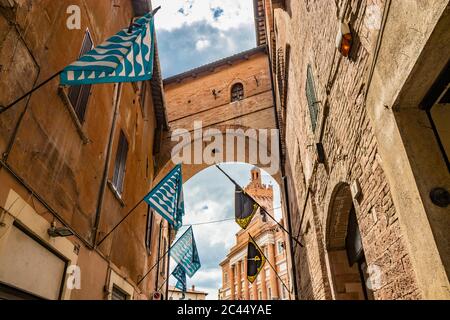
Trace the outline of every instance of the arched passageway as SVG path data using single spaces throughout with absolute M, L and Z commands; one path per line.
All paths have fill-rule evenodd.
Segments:
M 330 281 L 332 285 L 332 290 L 333 298 L 337 300 L 364 300 L 373 299 L 367 275 L 368 270 L 357 219 L 356 211 L 349 184 L 343 183 L 336 186 L 331 200 L 327 223 L 326 240 Z

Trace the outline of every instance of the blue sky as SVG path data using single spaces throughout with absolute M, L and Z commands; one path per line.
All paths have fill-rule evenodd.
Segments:
M 162 6 L 155 18 L 156 30 L 163 77 L 166 78 L 217 60 L 256 47 L 256 41 L 252 0 L 152 0 L 153 7 Z M 228 179 L 214 167 L 210 167 L 195 176 L 184 184 L 186 214 L 184 224 L 194 224 L 220 220 L 234 217 L 234 187 Z M 192 279 L 188 279 L 188 286 L 195 285 L 197 289 L 209 292 L 208 299 L 217 299 L 218 289 L 221 285 L 221 272 L 219 264 L 225 257 L 230 248 L 234 245 L 235 233 L 239 231 L 238 225 L 233 220 L 220 223 L 193 226 L 202 267 Z M 249 183 L 251 166 L 243 164 L 224 164 L 224 168 L 243 186 Z M 263 174 L 263 182 L 274 184 L 275 198 L 274 208 L 279 208 L 279 188 L 270 175 Z M 188 228 L 184 226 L 179 232 L 178 237 Z M 171 269 L 175 267 L 175 261 L 171 261 Z M 170 283 L 174 285 L 176 281 L 172 278 Z M 281 216 L 277 211 L 276 216 Z
M 153 7 L 162 6 L 155 18 L 157 37 L 163 76 L 165 78 L 231 55 L 253 48 L 256 44 L 253 9 L 253 0 L 152 0 Z
M 234 218 L 234 185 L 216 168 L 212 166 L 200 172 L 184 184 L 185 208 L 186 214 L 182 223 L 187 225 Z M 235 235 L 239 230 L 239 226 L 232 220 L 213 224 L 194 225 L 193 229 L 201 261 L 202 267 L 192 279 L 188 279 L 188 287 L 195 285 L 197 289 L 208 292 L 208 299 L 216 300 L 218 289 L 221 285 L 221 271 L 219 264 L 225 257 L 229 250 L 235 243 Z M 219 165 L 239 184 L 245 187 L 250 181 L 250 171 L 254 166 L 241 163 L 225 163 Z M 275 216 L 277 220 L 281 218 L 280 190 L 278 184 L 269 174 L 262 172 L 263 183 L 274 185 L 274 202 Z M 179 238 L 189 226 L 184 226 L 178 233 Z M 171 271 L 175 266 L 175 262 L 171 260 Z M 175 286 L 176 280 L 172 278 L 170 284 Z

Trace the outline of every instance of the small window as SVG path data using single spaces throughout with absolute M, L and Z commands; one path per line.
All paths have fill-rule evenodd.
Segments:
M 284 245 L 283 241 L 278 241 L 277 246 L 278 244 L 277 248 L 278 246 L 278 254 L 282 254 L 284 249 Z
M 282 288 L 282 298 L 285 299 L 287 298 L 287 294 L 286 289 L 283 285 Z
M 162 265 L 160 270 L 160 274 L 163 275 L 167 274 L 166 273 L 166 258 L 163 258 L 162 261 Z M 167 244 L 167 240 L 164 236 L 163 241 L 163 243 L 161 255 L 162 256 L 166 253 L 167 249 L 166 250 Z
M 272 299 L 272 295 L 271 288 L 268 288 L 268 300 L 271 300 Z
M 266 223 L 268 221 L 267 216 L 266 210 L 267 210 L 268 209 L 264 208 L 265 210 L 261 210 L 260 208 L 262 222 Z
M 91 90 L 91 85 L 76 85 L 70 87 L 68 91 L 68 97 L 80 123 L 83 123 L 85 118 L 86 110 Z M 79 56 L 82 56 L 88 52 L 93 49 L 93 42 L 89 32 L 90 31 L 86 31 Z
M 307 74 L 306 91 L 306 95 L 309 109 L 310 113 L 311 123 L 313 132 L 315 132 L 316 126 L 317 125 L 318 109 L 317 107 L 318 103 L 316 96 L 314 81 L 311 65 L 308 65 Z
M 128 142 L 122 130 L 120 134 L 118 147 L 116 155 L 116 159 L 115 163 L 114 174 L 112 183 L 114 187 L 119 194 L 122 194 L 123 192 L 124 181 L 126 168 L 126 163 L 128 151 Z
M 234 84 L 231 90 L 231 102 L 239 101 L 244 99 L 244 87 L 242 83 L 238 83 Z
M 111 299 L 114 300 L 128 300 L 129 296 L 127 293 L 118 287 L 114 285 L 112 290 L 112 294 Z
M 147 209 L 147 213 L 146 236 L 145 240 L 147 252 L 150 256 L 151 253 L 151 250 L 152 234 L 153 229 L 154 213 L 150 206 L 148 206 Z
M 258 296 L 259 300 L 262 300 L 262 292 L 260 289 L 258 292 Z
M 139 96 L 140 104 L 142 112 L 144 119 L 146 116 L 145 110 L 146 97 L 147 85 L 147 81 L 142 81 L 140 87 L 140 91 Z
M 224 273 L 224 284 L 226 285 L 228 282 L 228 274 L 226 273 Z

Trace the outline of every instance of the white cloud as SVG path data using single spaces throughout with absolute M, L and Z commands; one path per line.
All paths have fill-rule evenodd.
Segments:
M 190 25 L 196 22 L 202 21 L 206 21 L 213 26 L 223 30 L 228 30 L 243 24 L 253 24 L 253 20 L 249 21 L 248 16 L 253 14 L 253 4 L 251 0 L 152 0 L 153 7 L 161 6 L 161 9 L 156 16 L 155 20 L 159 29 L 170 30 L 178 28 L 185 24 Z M 214 16 L 214 10 L 218 8 L 223 10 L 218 18 Z
M 196 49 L 199 51 L 201 51 L 209 47 L 210 47 L 211 44 L 209 40 L 207 39 L 199 39 L 196 43 Z
M 226 219 L 233 219 L 229 221 L 211 224 L 193 225 L 194 233 L 202 266 L 192 279 L 188 279 L 188 287 L 195 285 L 197 289 L 209 293 L 206 299 L 216 300 L 219 287 L 221 286 L 222 276 L 221 269 L 219 265 L 235 242 L 235 234 L 239 231 L 239 227 L 234 221 L 234 186 L 228 179 L 213 166 L 199 173 L 185 183 L 184 188 L 186 214 L 183 221 L 185 225 L 201 223 Z M 228 164 L 221 164 L 222 168 L 242 186 L 248 185 L 250 179 L 250 171 L 253 166 L 246 164 Z M 274 208 L 280 208 L 280 197 L 278 184 L 271 176 L 263 171 L 262 176 L 264 184 L 272 184 L 274 188 Z M 274 214 L 278 219 L 281 215 L 281 210 L 277 209 Z M 183 226 L 178 235 L 179 237 L 187 229 Z M 172 270 L 176 266 L 173 260 L 171 266 Z M 175 281 L 171 279 L 171 284 L 175 285 Z

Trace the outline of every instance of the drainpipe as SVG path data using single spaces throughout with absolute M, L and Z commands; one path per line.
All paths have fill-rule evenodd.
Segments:
M 112 150 L 118 116 L 122 90 L 123 86 L 121 82 L 115 85 L 114 95 L 114 99 L 113 103 L 114 107 L 114 113 L 111 128 L 108 145 L 107 152 L 103 174 L 98 197 L 96 214 L 95 219 L 93 230 L 93 246 L 96 247 L 96 243 L 98 234 L 98 230 L 100 221 L 100 217 L 103 205 L 104 199 L 104 195 L 106 190 L 108 178 L 108 173 L 109 173 L 112 154 Z

